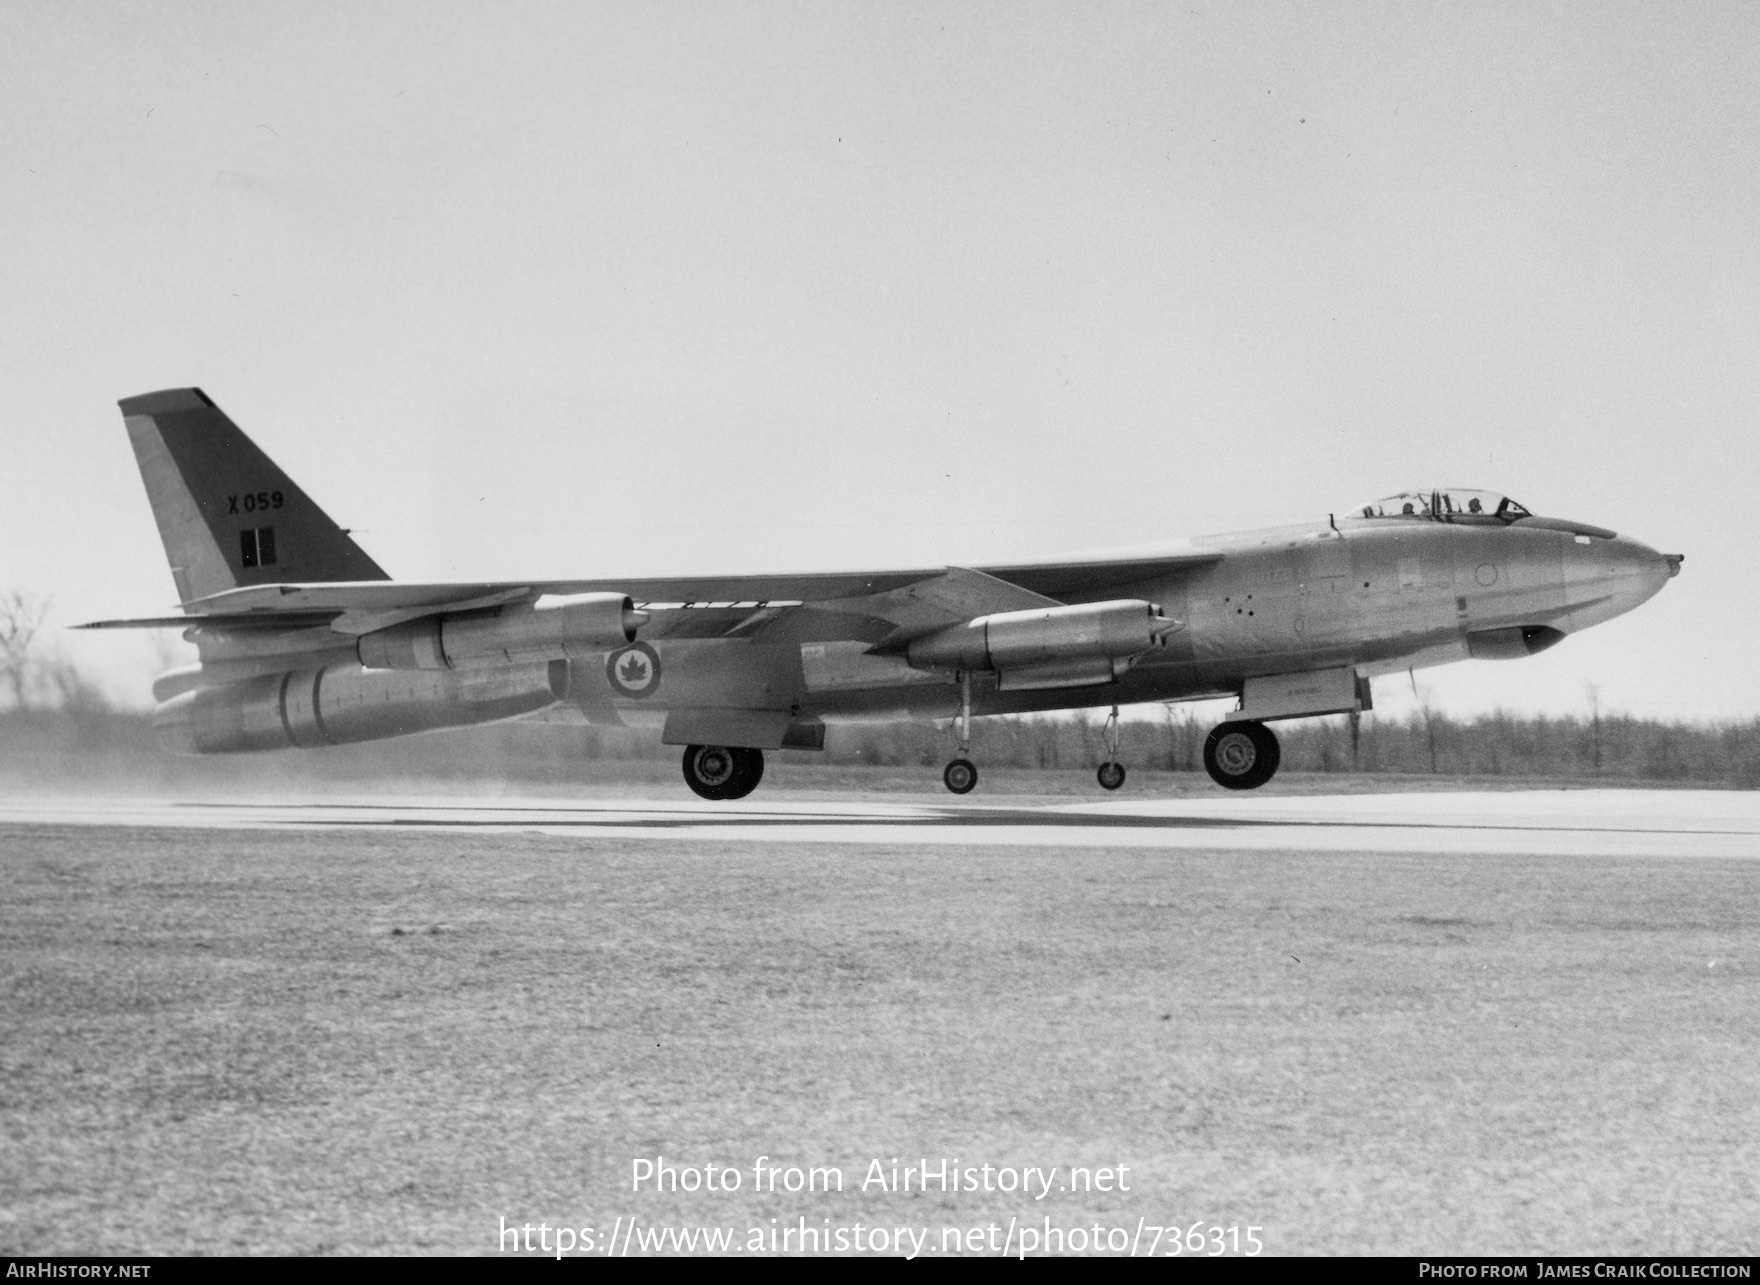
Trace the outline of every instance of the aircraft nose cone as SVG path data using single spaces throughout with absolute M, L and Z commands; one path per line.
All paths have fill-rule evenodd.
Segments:
M 1634 606 L 1654 595 L 1671 578 L 1678 566 L 1656 550 L 1635 540 L 1617 536 L 1612 542 L 1616 547 L 1611 556 L 1610 578 L 1623 583 L 1626 591 L 1639 591 L 1639 596 L 1630 604 Z
M 1581 628 L 1626 613 L 1656 594 L 1680 565 L 1639 541 L 1621 535 L 1611 539 L 1591 538 L 1574 540 L 1567 553 L 1567 574 L 1574 626 Z

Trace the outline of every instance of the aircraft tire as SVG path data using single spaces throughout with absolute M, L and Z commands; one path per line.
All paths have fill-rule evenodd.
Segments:
M 720 800 L 730 797 L 725 791 L 737 782 L 739 775 L 739 751 L 721 746 L 690 745 L 685 748 L 682 763 L 683 775 L 686 783 L 693 792 L 705 799 Z
M 720 797 L 728 800 L 742 798 L 753 792 L 763 778 L 765 763 L 762 750 L 754 748 L 735 748 L 730 751 L 734 755 L 736 766 L 734 777 L 724 789 Z
M 1110 761 L 1100 765 L 1097 771 L 1097 780 L 1102 788 L 1109 791 L 1115 791 L 1123 786 L 1127 774 L 1124 765 Z
M 961 758 L 949 762 L 944 771 L 944 783 L 950 792 L 961 795 L 971 792 L 978 780 L 978 771 L 975 765 L 968 760 Z
M 1274 733 L 1262 723 L 1249 721 L 1233 721 L 1220 724 L 1209 735 L 1203 748 L 1205 769 L 1216 783 L 1228 789 L 1243 790 L 1257 788 L 1271 779 L 1280 765 L 1280 746 Z

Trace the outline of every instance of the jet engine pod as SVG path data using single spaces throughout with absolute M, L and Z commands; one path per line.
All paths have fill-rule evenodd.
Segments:
M 912 641 L 906 651 L 912 667 L 999 671 L 1006 677 L 1010 671 L 1031 672 L 1038 678 L 1015 686 L 1051 686 L 1082 685 L 1110 681 L 1121 667 L 1111 664 L 1164 645 L 1165 635 L 1181 624 L 1167 619 L 1156 605 L 1143 600 L 1117 600 L 1099 603 L 1041 608 L 983 616 Z
M 357 641 L 357 658 L 368 669 L 470 669 L 580 657 L 627 644 L 649 616 L 635 609 L 629 596 L 610 592 L 540 597 L 534 606 L 426 617 L 364 635 Z
M 557 701 L 547 665 L 524 665 L 461 673 L 373 671 L 344 663 L 323 668 L 260 676 L 231 684 L 186 691 L 157 706 L 152 723 L 163 748 L 176 754 L 204 754 L 306 748 L 392 738 L 418 732 L 512 719 L 541 710 Z

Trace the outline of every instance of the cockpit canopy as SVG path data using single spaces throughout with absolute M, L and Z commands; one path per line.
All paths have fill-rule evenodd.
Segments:
M 1442 488 L 1425 491 L 1410 491 L 1355 506 L 1345 511 L 1349 516 L 1367 518 L 1418 518 L 1467 523 L 1510 523 L 1519 518 L 1532 516 L 1526 508 L 1508 497 L 1492 491 L 1458 488 Z

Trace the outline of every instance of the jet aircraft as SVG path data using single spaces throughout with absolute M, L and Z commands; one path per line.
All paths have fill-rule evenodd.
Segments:
M 1537 516 L 1506 495 L 1438 486 L 1353 506 L 1314 523 L 1022 564 L 803 574 L 473 583 L 395 582 L 196 387 L 131 396 L 119 403 L 179 594 L 178 615 L 94 623 L 85 628 L 180 627 L 200 658 L 155 680 L 155 727 L 168 749 L 199 754 L 319 747 L 520 718 L 657 728 L 664 743 L 681 746 L 684 781 L 704 799 L 740 799 L 760 783 L 766 749 L 823 749 L 827 724 L 851 720 L 950 719 L 959 747 L 943 773 L 947 789 L 963 795 L 979 781 L 968 747 L 972 717 L 1110 705 L 1107 757 L 1096 777 L 1110 791 L 1126 779 L 1116 751 L 1119 705 L 1235 696 L 1239 705 L 1208 734 L 1203 762 L 1217 784 L 1237 791 L 1265 784 L 1280 764 L 1274 721 L 1368 710 L 1372 676 L 1470 658 L 1520 659 L 1641 605 L 1678 571 L 1682 560 L 1596 525 Z

